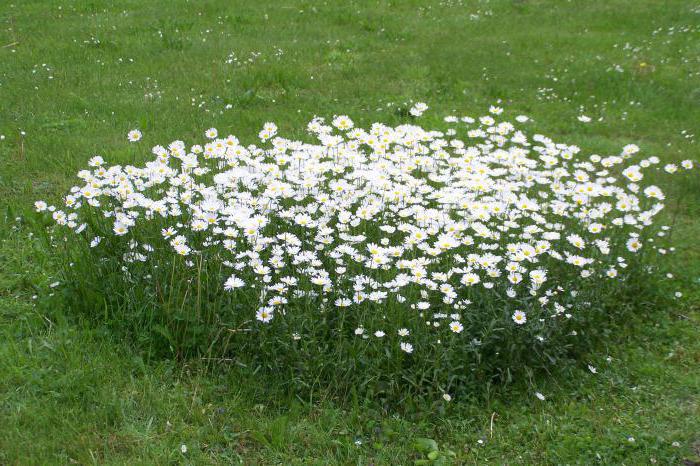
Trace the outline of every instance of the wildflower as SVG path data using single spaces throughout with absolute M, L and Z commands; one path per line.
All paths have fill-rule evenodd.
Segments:
M 205 136 L 209 139 L 213 139 L 217 138 L 218 134 L 218 132 L 216 128 L 209 128 L 209 129 L 205 131 Z
M 526 323 L 527 322 L 527 318 L 525 313 L 519 310 L 517 310 L 512 314 L 512 319 L 516 324 L 521 325 Z
M 541 401 L 545 401 L 546 400 L 545 396 L 541 393 L 539 392 L 535 392 L 535 396 Z
M 104 164 L 104 159 L 99 156 L 95 156 L 88 160 L 88 165 L 92 167 L 98 167 Z
M 130 142 L 138 142 L 142 137 L 142 132 L 137 129 L 135 129 L 128 132 L 127 137 Z
M 409 343 L 403 342 L 401 342 L 400 345 L 400 349 L 405 352 L 410 354 L 411 353 L 413 352 L 413 345 Z
M 463 275 L 461 279 L 461 283 L 467 286 L 471 286 L 479 283 L 480 279 L 478 275 L 470 272 Z
M 333 125 L 337 128 L 341 130 L 348 130 L 352 129 L 354 125 L 352 121 L 350 118 L 344 115 L 343 115 L 336 117 L 333 121 Z
M 626 245 L 627 249 L 631 252 L 635 252 L 639 250 L 642 246 L 642 245 L 638 238 L 634 237 L 632 237 L 627 241 Z
M 113 228 L 114 233 L 120 236 L 126 234 L 128 231 L 128 227 L 124 224 L 120 222 L 116 221 Z
M 664 166 L 664 171 L 671 174 L 675 173 L 678 170 L 677 165 L 673 164 L 668 164 Z
M 241 279 L 235 276 L 236 275 L 231 275 L 226 281 L 224 285 L 224 289 L 228 291 L 245 286 L 245 282 Z
M 264 307 L 259 309 L 256 313 L 256 319 L 264 323 L 268 323 L 272 320 L 274 316 L 274 312 L 272 308 Z
M 420 117 L 428 108 L 427 104 L 420 102 L 416 102 L 413 106 L 409 111 L 410 114 L 415 117 Z
M 629 144 L 625 146 L 624 147 L 622 152 L 623 156 L 630 156 L 636 154 L 640 150 L 638 146 L 634 144 Z
M 591 118 L 585 115 L 581 115 L 577 117 L 580 122 L 587 123 L 591 121 Z
M 456 321 L 452 321 L 449 326 L 453 333 L 461 333 L 463 330 L 463 326 L 460 322 Z

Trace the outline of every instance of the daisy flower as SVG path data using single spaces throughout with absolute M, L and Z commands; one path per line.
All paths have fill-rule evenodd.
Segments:
M 131 142 L 136 142 L 142 139 L 142 133 L 138 129 L 134 129 L 130 131 L 129 131 L 127 135 L 128 140 Z
M 516 324 L 521 325 L 525 324 L 527 322 L 527 318 L 526 315 L 523 311 L 517 310 L 512 314 L 512 319 Z
M 409 111 L 410 114 L 415 117 L 419 117 L 429 108 L 428 105 L 422 102 L 418 102 L 413 105 Z
M 401 342 L 400 345 L 400 349 L 405 352 L 410 354 L 411 353 L 413 352 L 413 348 L 414 349 L 412 344 L 405 342 Z
M 264 323 L 268 323 L 272 320 L 274 316 L 274 312 L 272 308 L 264 307 L 259 309 L 256 313 L 256 319 Z

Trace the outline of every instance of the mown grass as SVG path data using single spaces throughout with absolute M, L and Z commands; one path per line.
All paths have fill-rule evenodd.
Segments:
M 518 387 L 465 400 L 387 411 L 369 399 L 341 405 L 331 400 L 268 399 L 269 393 L 252 380 L 239 380 L 223 363 L 154 361 L 98 326 L 50 304 L 52 265 L 15 219 L 36 199 L 56 196 L 72 184 L 74 173 L 96 152 L 115 164 L 138 157 L 125 142 L 126 131 L 138 126 L 146 135 L 140 147 L 198 135 L 211 125 L 251 141 L 264 121 L 274 120 L 283 132 L 297 136 L 313 114 L 346 113 L 362 124 L 378 120 L 394 123 L 402 118 L 391 105 L 414 99 L 429 102 L 428 122 L 452 110 L 476 114 L 500 98 L 508 109 L 534 117 L 538 129 L 594 152 L 616 151 L 630 141 L 668 161 L 699 157 L 695 135 L 700 129 L 700 9 L 692 1 L 511 1 L 293 2 L 88 1 L 5 2 L 0 7 L 0 140 L 0 204 L 3 210 L 0 257 L 0 462 L 9 464 L 124 463 L 369 464 L 406 464 L 422 456 L 413 445 L 417 437 L 433 438 L 461 464 L 678 464 L 684 459 L 698 461 L 700 345 L 697 340 L 700 268 L 697 244 L 700 191 L 695 182 L 678 182 L 668 193 L 684 193 L 681 205 L 669 202 L 678 251 L 668 263 L 678 281 L 659 285 L 685 294 L 678 307 L 633 320 L 590 358 L 599 373 L 593 374 L 583 365 L 533 383 L 548 398 L 541 403 L 530 388 Z M 243 62 L 253 53 L 261 54 L 250 64 L 226 64 L 230 51 Z M 596 119 L 586 126 L 575 120 L 582 113 Z

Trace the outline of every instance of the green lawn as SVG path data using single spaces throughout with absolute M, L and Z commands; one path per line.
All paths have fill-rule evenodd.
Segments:
M 454 464 L 681 464 L 700 460 L 700 247 L 700 185 L 692 177 L 668 187 L 669 197 L 682 193 L 682 202 L 669 201 L 668 222 L 675 221 L 674 240 L 678 249 L 666 266 L 676 277 L 659 285 L 684 294 L 678 306 L 632 320 L 578 367 L 532 382 L 547 400 L 537 400 L 532 389 L 517 386 L 465 400 L 388 411 L 370 401 L 267 399 L 265 387 L 238 380 L 222 363 L 153 361 L 102 327 L 49 304 L 54 278 L 51 261 L 17 218 L 37 199 L 53 199 L 72 185 L 75 173 L 96 153 L 113 163 L 147 156 L 145 148 L 179 139 L 198 139 L 209 126 L 251 142 L 265 121 L 275 121 L 287 135 L 301 137 L 306 123 L 315 115 L 347 114 L 362 126 L 377 121 L 395 124 L 406 118 L 395 108 L 412 99 L 431 105 L 422 122 L 429 126 L 451 112 L 483 115 L 490 104 L 500 102 L 509 114 L 530 114 L 537 130 L 593 153 L 617 153 L 624 144 L 638 143 L 644 153 L 670 161 L 700 158 L 700 4 L 690 0 L 420 0 L 370 1 L 82 0 L 12 0 L 0 3 L 0 437 L 0 464 L 230 464 L 407 464 L 424 457 L 415 446 L 416 438 L 434 438 L 442 451 L 454 451 Z M 140 155 L 125 140 L 132 128 L 143 130 Z M 584 113 L 594 119 L 585 125 L 576 119 Z

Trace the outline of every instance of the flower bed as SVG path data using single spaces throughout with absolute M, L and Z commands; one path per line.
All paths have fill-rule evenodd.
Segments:
M 545 367 L 587 344 L 587 331 L 611 318 L 610 297 L 639 292 L 645 274 L 668 228 L 654 221 L 664 206 L 661 188 L 642 184 L 647 170 L 673 172 L 692 168 L 692 161 L 663 166 L 657 157 L 640 158 L 638 146 L 628 145 L 616 156 L 583 156 L 577 146 L 556 143 L 541 134 L 531 136 L 508 121 L 497 121 L 501 109 L 491 108 L 491 115 L 476 118 L 445 117 L 446 129 L 436 130 L 409 124 L 392 127 L 377 122 L 367 129 L 357 128 L 348 117 L 316 118 L 307 125 L 314 142 L 294 141 L 278 136 L 275 124 L 267 123 L 259 135 L 262 145 L 244 145 L 234 136 L 220 137 L 215 129 L 206 131 L 207 143 L 189 146 L 181 141 L 153 148 L 153 159 L 142 166 L 107 166 L 100 156 L 93 157 L 59 208 L 37 201 L 36 210 L 48 213 L 58 225 L 52 240 L 66 256 L 65 278 L 72 306 L 127 326 L 140 337 L 168 352 L 224 357 L 286 374 L 285 379 L 308 384 L 310 379 L 348 381 L 357 386 L 374 381 L 398 389 L 431 386 L 447 392 L 476 380 L 506 379 L 521 367 Z

